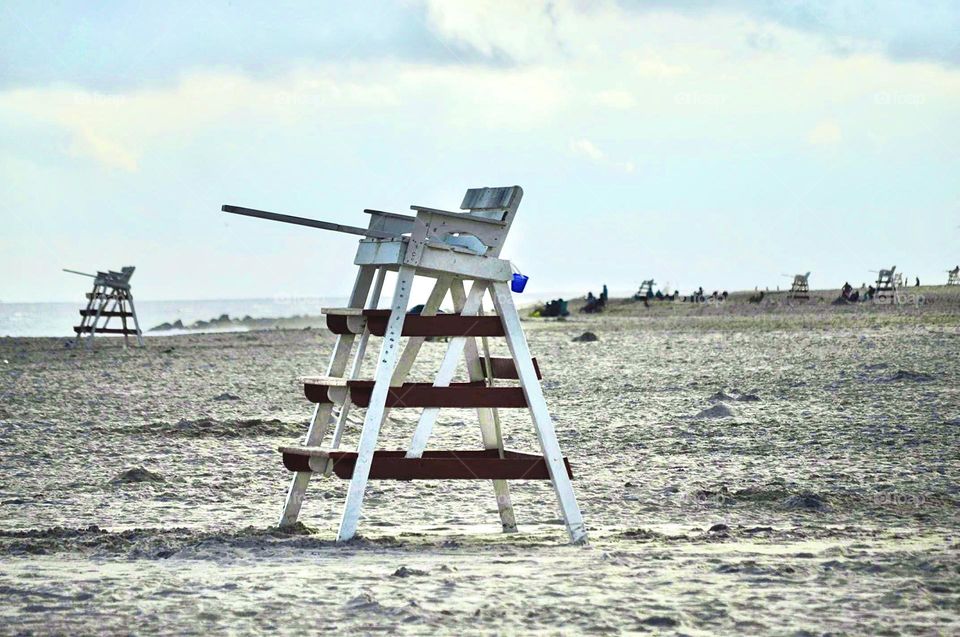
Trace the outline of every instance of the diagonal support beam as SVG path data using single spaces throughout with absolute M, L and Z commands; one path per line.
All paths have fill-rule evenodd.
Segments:
M 382 422 L 385 415 L 385 403 L 397 365 L 403 325 L 415 274 L 415 266 L 402 266 L 399 270 L 393 297 L 390 317 L 379 354 L 374 386 L 361 433 L 357 451 L 358 455 L 348 491 L 341 522 L 337 537 L 338 542 L 348 541 L 354 537 L 357 529 L 364 494 Z

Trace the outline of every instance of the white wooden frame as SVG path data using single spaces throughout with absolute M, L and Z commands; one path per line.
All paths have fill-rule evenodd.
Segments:
M 571 542 L 586 542 L 586 530 L 514 303 L 507 283 L 512 273 L 508 262 L 497 258 L 523 192 L 518 188 L 469 190 L 462 207 L 475 205 L 476 215 L 416 207 L 416 218 L 371 211 L 371 228 L 409 228 L 410 237 L 362 239 L 355 261 L 360 267 L 346 312 L 378 305 L 386 270 L 398 271 L 387 324 L 378 354 L 373 386 L 357 447 L 357 455 L 336 539 L 345 542 L 356 536 L 364 495 L 379 435 L 389 410 L 386 406 L 389 389 L 403 384 L 425 339 L 419 337 L 409 338 L 401 348 L 401 339 L 414 279 L 419 275 L 437 279 L 422 314 L 435 314 L 449 291 L 456 310 L 466 317 L 482 315 L 484 295 L 489 292 L 503 329 Z M 485 376 L 475 337 L 451 337 L 433 385 L 437 387 L 450 386 L 460 359 L 464 358 L 470 380 L 483 380 Z M 334 414 L 334 402 L 317 403 L 304 443 L 309 450 L 311 468 L 330 472 L 331 464 L 325 450 L 319 448 Z M 293 478 L 279 523 L 284 526 L 296 523 L 311 472 L 297 472 Z M 423 409 L 405 457 L 421 457 L 435 425 L 439 408 Z M 483 448 L 503 450 L 503 441 L 496 409 L 477 409 Z M 356 334 L 339 334 L 327 370 L 327 376 L 343 378 Z M 493 481 L 503 531 L 512 532 L 517 529 L 508 483 L 504 480 Z M 343 441 L 350 404 L 348 392 L 333 391 L 328 392 L 340 398 L 340 408 L 336 415 L 331 449 L 338 449 Z M 347 317 L 364 323 L 348 378 L 358 377 L 370 335 L 362 315 Z M 441 240 L 452 235 L 474 237 L 484 245 L 483 255 L 465 247 L 467 242 L 445 246 Z M 484 340 L 488 380 L 492 383 L 492 363 Z M 376 279 L 368 305 L 367 298 L 376 272 Z M 473 281 L 468 294 L 464 282 Z

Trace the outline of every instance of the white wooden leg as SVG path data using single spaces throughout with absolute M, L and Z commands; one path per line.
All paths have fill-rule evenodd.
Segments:
M 571 481 L 568 477 L 555 431 L 531 358 L 509 288 L 505 282 L 494 282 L 492 286 L 495 305 L 505 329 L 507 340 L 538 436 L 541 447 L 568 531 L 572 543 L 585 543 L 587 537 L 581 513 L 576 500 Z
M 144 345 L 142 334 L 134 304 L 132 294 L 128 294 L 128 300 L 136 332 L 138 346 L 143 347 Z
M 420 458 L 427 445 L 432 429 L 440 410 L 435 407 L 428 407 L 423 409 L 405 458 Z M 452 380 L 467 339 L 463 337 L 453 337 L 450 341 L 434 383 L 434 387 L 447 387 Z M 469 295 L 461 310 L 461 314 L 468 316 L 476 314 L 486 288 L 486 283 L 476 281 L 472 287 Z
M 509 533 L 517 532 L 516 518 L 512 503 L 508 480 L 492 480 L 503 532 Z M 479 408 L 478 417 L 484 449 L 497 449 L 503 452 L 503 443 L 498 424 L 496 410 L 488 408 Z M 468 338 L 465 347 L 465 355 L 467 371 L 471 381 L 483 380 L 485 376 L 480 366 L 478 350 L 475 338 Z M 465 295 L 462 280 L 451 286 L 451 294 L 454 299 L 454 303 L 462 306 L 465 302 Z M 478 311 L 482 312 L 482 301 Z
M 330 448 L 335 449 L 339 448 L 352 402 L 348 391 L 338 414 Z M 353 364 L 348 378 L 355 379 L 359 377 L 370 334 L 369 329 L 365 326 L 363 332 L 360 337 Z M 377 274 L 366 309 L 377 309 L 383 286 L 386 272 L 386 268 L 379 268 Z M 323 475 L 328 476 L 332 470 L 332 462 L 328 462 Z
M 92 350 L 94 337 L 101 315 L 105 307 L 108 302 L 108 298 L 100 298 L 96 313 L 91 324 L 91 330 L 85 344 L 88 350 Z M 102 290 L 97 286 L 94 287 L 94 298 L 98 293 L 102 294 L 106 294 L 106 290 L 105 286 Z
M 348 491 L 342 519 L 337 538 L 338 542 L 350 540 L 356 533 L 364 493 L 385 410 L 385 405 L 399 355 L 401 335 L 415 273 L 415 268 L 411 266 L 400 266 L 389 319 L 379 355 L 374 385 L 360 437 L 355 467 Z
M 279 521 L 279 527 L 288 526 L 296 523 L 302 504 L 304 495 L 311 476 L 311 472 L 296 472 L 293 476 Z M 315 407 L 304 443 L 308 446 L 317 446 L 325 437 L 333 407 L 332 403 L 318 403 Z M 342 376 L 344 372 L 354 340 L 354 334 L 343 334 L 338 336 L 327 370 L 327 376 Z M 376 267 L 360 267 L 348 306 L 363 308 Z

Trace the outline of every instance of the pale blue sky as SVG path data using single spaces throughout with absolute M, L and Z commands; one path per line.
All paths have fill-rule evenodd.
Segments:
M 782 274 L 811 270 L 814 288 L 868 281 L 871 269 L 894 264 L 925 282 L 939 281 L 960 259 L 960 34 L 959 3 L 729 2 L 519 2 L 278 3 L 210 2 L 198 8 L 186 3 L 4 3 L 0 8 L 0 192 L 2 208 L 0 301 L 76 300 L 79 282 L 59 268 L 90 270 L 136 264 L 138 297 L 149 299 L 344 295 L 352 281 L 353 238 L 224 215 L 219 205 L 231 203 L 359 225 L 364 207 L 404 211 L 412 203 L 453 209 L 469 186 L 521 184 L 526 195 L 505 254 L 530 276 L 533 293 L 583 291 L 604 284 L 625 293 L 650 276 L 679 288 L 738 289 L 788 284 Z

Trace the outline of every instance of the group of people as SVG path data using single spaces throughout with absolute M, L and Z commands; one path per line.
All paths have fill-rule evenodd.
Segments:
M 592 292 L 587 292 L 586 303 L 582 309 L 581 307 L 581 312 L 588 313 L 596 313 L 601 312 L 605 308 L 608 297 L 608 290 L 605 283 L 599 296 L 594 296 Z
M 841 289 L 841 299 L 847 302 L 851 302 L 868 301 L 874 298 L 876 290 L 872 285 L 866 288 L 861 287 L 861 290 L 854 289 L 847 281 Z
M 709 301 L 726 301 L 729 295 L 728 291 L 719 292 L 715 290 L 709 297 L 705 297 L 702 285 L 699 289 L 689 296 L 683 297 L 683 301 L 686 302 L 701 303 Z
M 535 311 L 533 316 L 550 317 L 565 317 L 569 315 L 568 302 L 561 298 L 549 301 Z

